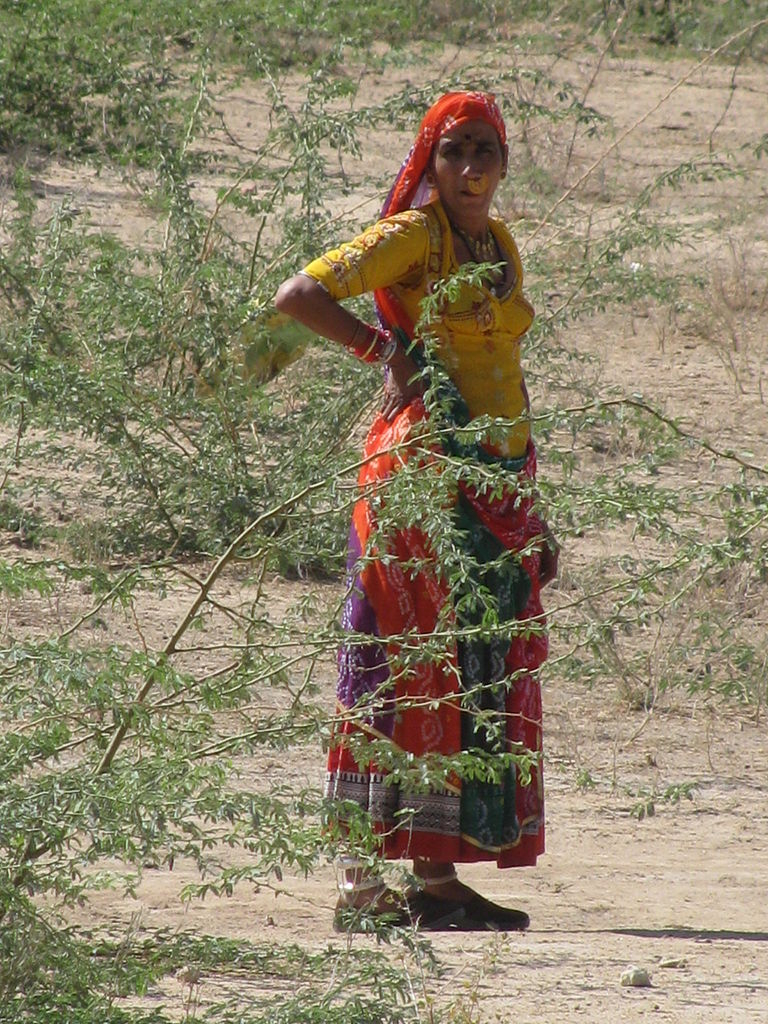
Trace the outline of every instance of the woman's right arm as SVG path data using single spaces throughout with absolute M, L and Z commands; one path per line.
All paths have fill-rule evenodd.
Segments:
M 286 280 L 279 288 L 275 298 L 275 308 L 304 324 L 316 333 L 347 347 L 353 347 L 369 328 L 358 318 L 349 312 L 330 296 L 323 286 L 306 274 L 298 274 Z M 423 385 L 418 375 L 418 368 L 399 344 L 393 355 L 387 362 L 390 372 L 386 383 L 382 413 L 389 422 L 413 398 L 422 393 Z
M 304 324 L 316 333 L 344 345 L 352 344 L 356 333 L 360 330 L 361 321 L 345 309 L 329 295 L 323 286 L 305 274 L 298 274 L 286 280 L 279 288 L 275 298 L 275 306 L 279 310 Z

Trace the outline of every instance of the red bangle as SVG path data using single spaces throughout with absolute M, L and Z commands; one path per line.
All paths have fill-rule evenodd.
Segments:
M 382 361 L 388 364 L 397 349 L 397 339 L 388 331 L 378 329 L 361 321 L 354 333 L 352 339 L 345 345 L 349 350 L 364 362 L 371 363 Z

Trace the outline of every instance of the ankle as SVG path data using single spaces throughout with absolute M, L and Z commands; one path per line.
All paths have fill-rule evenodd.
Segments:
M 432 888 L 450 884 L 457 881 L 457 876 L 455 865 L 451 862 L 441 862 L 418 858 L 414 860 L 413 871 L 422 888 Z
M 458 876 L 455 867 L 449 871 L 443 873 L 439 875 L 428 875 L 416 876 L 422 888 L 438 888 L 442 886 L 447 885 L 458 880 Z

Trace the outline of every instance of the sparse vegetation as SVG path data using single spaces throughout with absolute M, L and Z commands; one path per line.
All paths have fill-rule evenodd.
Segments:
M 502 213 L 519 221 L 529 292 L 539 314 L 525 354 L 542 457 L 541 492 L 567 556 L 550 615 L 554 652 L 545 677 L 611 690 L 623 713 L 650 714 L 667 697 L 732 702 L 759 722 L 768 698 L 768 463 L 761 437 L 735 444 L 725 426 L 704 430 L 637 381 L 608 380 L 599 359 L 570 345 L 566 327 L 653 317 L 718 352 L 740 397 L 766 402 L 765 240 L 753 224 L 766 137 L 736 147 L 716 134 L 726 114 L 713 110 L 706 146 L 626 176 L 620 144 L 625 137 L 562 54 L 587 53 L 597 76 L 609 53 L 652 54 L 667 61 L 670 97 L 700 60 L 731 73 L 765 53 L 768 33 L 756 5 L 693 2 L 468 4 L 343 4 L 26 2 L 0 4 L 0 188 L 0 415 L 6 444 L 0 464 L 0 1021 L 157 1024 L 173 1018 L 146 995 L 174 973 L 185 987 L 185 1019 L 215 1022 L 458 1022 L 483 1020 L 477 990 L 500 950 L 492 951 L 455 999 L 438 994 L 441 962 L 431 945 L 409 932 L 382 935 L 380 947 L 254 944 L 162 931 L 107 935 L 72 924 L 74 910 L 98 890 L 130 891 L 144 873 L 189 860 L 200 872 L 185 898 L 224 898 L 249 885 L 278 888 L 285 871 L 300 876 L 326 866 L 335 845 L 315 776 L 333 713 L 328 696 L 361 426 L 376 400 L 377 375 L 278 320 L 270 307 L 277 283 L 323 246 L 354 230 L 384 186 L 379 167 L 366 164 L 371 138 L 406 138 L 434 90 L 466 83 L 494 89 L 512 123 L 513 191 L 501 194 Z M 124 184 L 150 225 L 143 239 L 98 224 L 74 186 L 52 195 L 45 173 L 55 159 Z M 434 472 L 410 472 L 389 495 L 389 516 L 409 520 L 438 505 L 426 528 L 447 539 L 444 508 L 427 497 L 469 471 L 453 454 Z M 621 787 L 638 822 L 695 796 L 694 779 Z M 196 986 L 200 970 L 235 979 L 246 970 L 275 986 L 243 1002 L 233 983 L 219 1003 L 199 1007 Z M 226 105 L 245 80 L 257 101 L 250 138 L 234 138 Z M 274 775 L 271 757 L 308 750 L 306 776 Z M 682 188 L 702 197 L 685 218 L 667 216 L 669 195 Z M 599 773 L 578 763 L 574 786 L 597 799 Z M 473 759 L 428 767 L 437 775 L 483 771 Z M 731 217 L 718 198 L 746 181 Z M 491 603 L 481 621 L 488 634 L 502 629 Z M 466 50 L 441 63 L 441 47 L 458 39 Z M 383 24 L 400 26 L 397 46 L 384 46 Z M 451 566 L 458 587 L 472 577 L 461 560 Z M 586 557 L 577 542 L 598 535 L 602 543 Z M 360 821 L 359 846 L 369 851 L 375 841 Z M 275 597 L 285 578 L 303 585 Z M 435 638 L 434 657 L 454 636 Z

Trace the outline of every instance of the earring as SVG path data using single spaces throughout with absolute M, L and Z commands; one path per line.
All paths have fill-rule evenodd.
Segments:
M 435 188 L 436 181 L 433 174 L 427 173 L 425 177 L 427 185 L 431 188 Z

